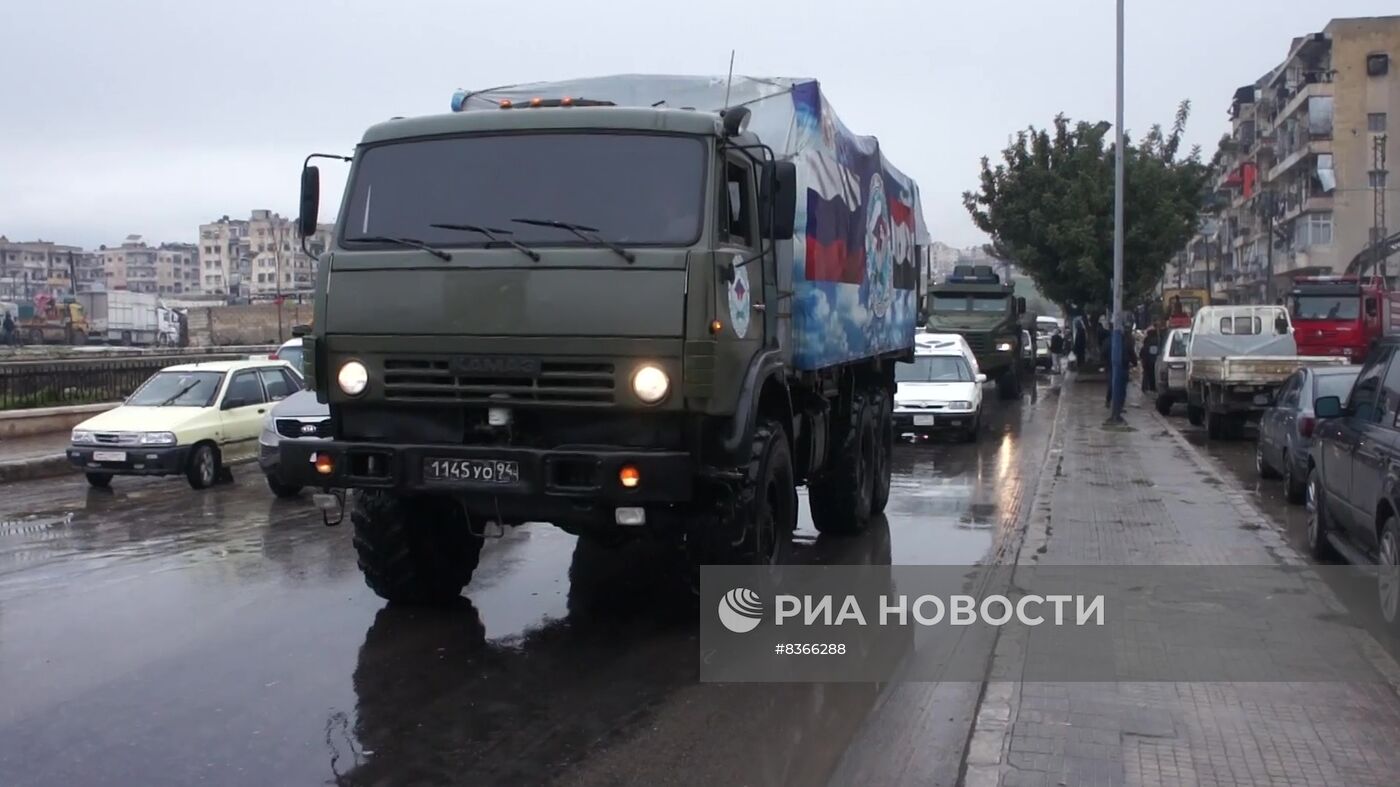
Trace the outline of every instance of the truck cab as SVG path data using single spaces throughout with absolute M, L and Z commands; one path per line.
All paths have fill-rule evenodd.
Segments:
M 1014 284 L 1003 282 L 990 266 L 957 266 L 945 280 L 929 287 L 926 323 L 927 330 L 936 333 L 957 333 L 964 337 L 976 355 L 980 370 L 997 384 L 999 395 L 1004 399 L 1018 399 L 1022 392 L 1022 371 L 1033 348 L 1027 344 L 1032 341 L 1021 325 L 1021 317 L 1025 311 L 1025 299 L 1014 296 Z
M 1295 277 L 1293 289 L 1289 292 L 1289 308 L 1295 329 L 1295 336 L 1300 355 L 1341 356 L 1354 363 L 1362 362 L 1369 350 L 1381 337 L 1392 333 L 1397 306 L 1400 302 L 1400 294 L 1388 289 L 1381 277 L 1333 276 Z

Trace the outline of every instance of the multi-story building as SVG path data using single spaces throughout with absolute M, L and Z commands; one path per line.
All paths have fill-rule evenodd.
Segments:
M 309 293 L 315 285 L 315 259 L 303 252 L 295 221 L 268 210 L 253 210 L 248 220 L 233 220 L 227 216 L 200 227 L 199 271 L 204 292 L 246 297 L 301 293 Z M 318 256 L 329 244 L 331 225 L 321 225 L 306 245 Z
M 81 248 L 42 240 L 23 242 L 11 241 L 0 235 L 0 299 L 15 301 L 28 300 L 41 292 L 72 291 L 71 271 L 77 266 L 83 252 Z
M 145 243 L 140 235 L 129 235 L 119 247 L 101 247 L 96 254 L 100 260 L 104 288 L 110 290 L 126 290 L 156 294 L 164 296 L 182 294 L 199 293 L 197 250 L 192 244 L 166 243 L 151 247 Z
M 1216 199 L 1207 209 L 1212 231 L 1199 234 L 1178 261 L 1188 265 L 1188 274 L 1204 283 L 1204 264 L 1211 259 L 1215 295 L 1237 302 L 1260 302 L 1281 297 L 1297 275 L 1354 272 L 1369 265 L 1370 249 L 1400 228 L 1400 203 L 1385 161 L 1399 149 L 1391 129 L 1400 119 L 1400 77 L 1395 60 L 1400 57 L 1400 16 L 1332 20 L 1322 31 L 1294 39 L 1283 62 L 1257 81 L 1236 91 L 1231 107 L 1232 132 L 1222 141 L 1217 164 Z M 1194 251 L 1199 244 L 1214 256 Z

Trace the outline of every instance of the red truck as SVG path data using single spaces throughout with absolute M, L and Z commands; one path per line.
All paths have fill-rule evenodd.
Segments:
M 1372 345 L 1382 336 L 1396 332 L 1396 325 L 1400 318 L 1400 292 L 1390 290 L 1381 277 L 1362 278 L 1354 276 L 1308 276 L 1295 278 L 1289 305 L 1299 355 L 1320 356 L 1346 356 L 1355 363 L 1362 362 Z

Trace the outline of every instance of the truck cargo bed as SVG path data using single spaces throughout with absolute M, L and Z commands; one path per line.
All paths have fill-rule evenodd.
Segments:
M 1298 368 L 1305 366 L 1328 366 L 1348 363 L 1348 358 L 1336 356 L 1237 356 L 1218 358 L 1195 358 L 1191 360 L 1188 373 L 1190 381 L 1223 384 L 1265 385 L 1281 383 Z

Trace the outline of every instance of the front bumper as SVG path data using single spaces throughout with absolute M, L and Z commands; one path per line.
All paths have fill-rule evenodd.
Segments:
M 114 447 L 81 445 L 70 445 L 65 451 L 70 464 L 83 471 L 90 473 L 118 475 L 171 475 L 183 473 L 187 468 L 190 446 L 145 447 L 141 446 Z M 122 458 L 117 460 L 104 457 L 100 462 L 94 454 L 119 454 Z
M 279 471 L 285 481 L 312 487 L 384 489 L 413 493 L 442 493 L 483 497 L 525 513 L 545 500 L 608 504 L 615 506 L 686 503 L 693 500 L 695 467 L 690 454 L 678 451 L 652 451 L 607 447 L 580 449 L 542 449 L 522 447 L 361 443 L 342 441 L 287 439 L 279 443 Z M 464 459 L 517 462 L 520 480 L 507 483 L 461 480 L 444 481 L 425 477 L 425 461 Z M 636 488 L 624 488 L 619 481 L 619 470 L 629 464 L 639 471 L 641 482 Z M 333 471 L 325 475 L 316 470 L 315 460 L 328 455 L 333 462 Z
M 976 411 L 964 411 L 896 410 L 893 414 L 893 420 L 896 433 L 911 432 L 929 432 L 947 430 L 958 430 L 970 428 L 975 422 L 977 415 Z

